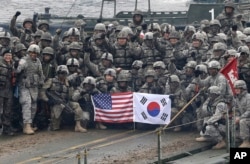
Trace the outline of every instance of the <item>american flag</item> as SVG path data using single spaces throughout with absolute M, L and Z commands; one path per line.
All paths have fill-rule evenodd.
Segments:
M 103 94 L 97 94 L 92 96 L 92 100 L 95 111 L 95 121 L 101 122 L 112 123 L 120 123 L 133 122 L 133 93 L 131 92 L 126 92 L 122 93 L 118 93 L 108 94 L 101 93 Z

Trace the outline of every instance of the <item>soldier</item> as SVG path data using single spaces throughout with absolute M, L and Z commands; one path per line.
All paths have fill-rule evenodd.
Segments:
M 209 25 L 210 30 L 208 34 L 208 42 L 211 44 L 214 37 L 216 37 L 219 32 L 220 34 L 220 31 L 221 25 L 219 20 L 215 19 L 213 20 L 211 20 L 209 24 L 210 26 Z
M 79 103 L 83 110 L 84 118 L 83 122 L 84 120 L 85 129 L 87 128 L 87 124 L 91 127 L 95 125 L 94 118 L 94 109 L 92 104 L 91 97 L 92 95 L 101 93 L 96 87 L 96 79 L 90 76 L 87 76 L 82 82 L 80 86 L 74 91 L 72 96 L 72 100 Z M 97 123 L 96 126 L 97 128 L 102 129 L 107 129 L 105 128 L 107 127 L 100 123 Z
M 171 75 L 169 78 L 168 83 L 167 83 L 169 86 L 169 91 L 166 91 L 165 95 L 166 94 L 170 95 L 172 109 L 171 110 L 171 117 L 173 117 L 180 111 L 182 107 L 186 104 L 185 93 L 181 88 L 180 85 L 180 80 L 178 76 L 176 75 Z M 174 132 L 181 131 L 182 128 L 179 126 L 177 125 L 181 125 L 183 120 L 185 119 L 186 115 L 186 113 L 185 113 L 176 118 L 172 125 L 176 126 L 176 125 L 178 126 L 174 128 Z
M 219 62 L 217 61 L 212 61 L 208 63 L 208 69 L 209 75 L 206 79 L 202 80 L 199 78 L 195 78 L 193 81 L 193 83 L 198 84 L 202 87 L 207 87 L 207 88 L 211 86 L 218 86 L 220 89 L 220 93 L 223 98 L 227 98 L 230 95 L 232 95 L 232 92 L 229 85 L 227 80 L 224 75 L 222 75 L 219 71 L 221 68 L 221 66 Z
M 227 34 L 232 26 L 236 25 L 240 31 L 243 31 L 243 26 L 241 20 L 242 22 L 242 16 L 241 14 L 236 12 L 235 6 L 233 2 L 227 1 L 224 6 L 224 10 L 218 15 L 216 19 L 218 19 L 220 21 L 221 25 L 221 30 L 226 34 Z
M 46 47 L 52 47 L 52 37 L 50 33 L 48 32 L 46 32 L 42 34 L 40 40 L 40 42 L 38 44 L 41 50 L 41 51 Z
M 32 35 L 33 39 L 32 40 L 34 41 L 30 42 L 30 46 L 32 44 L 37 44 L 38 45 L 41 40 L 41 37 L 44 32 L 42 30 L 38 30 Z
M 192 44 L 188 50 L 188 54 L 187 57 L 188 55 L 187 61 L 195 61 L 198 63 L 196 64 L 201 64 L 203 62 L 207 60 L 207 58 L 206 54 L 208 50 L 208 46 L 207 48 L 204 37 L 202 33 L 200 32 L 195 33 L 192 37 Z
M 153 66 L 154 62 L 158 61 L 162 61 L 163 59 L 163 54 L 159 51 L 156 48 L 155 44 L 156 40 L 155 40 L 152 32 L 147 32 L 144 37 L 144 39 L 143 43 L 141 47 L 143 51 L 142 59 L 141 59 L 146 67 L 145 70 L 152 69 L 153 69 Z
M 238 80 L 234 82 L 234 87 L 236 95 L 236 114 L 235 123 L 240 125 L 239 126 L 240 136 L 243 141 L 241 145 L 238 147 L 246 147 L 250 148 L 250 126 L 250 95 L 247 91 L 247 89 L 246 82 L 242 80 Z
M 36 27 L 33 20 L 30 18 L 28 18 L 24 19 L 23 23 L 22 26 L 23 24 L 23 29 L 18 29 L 16 26 L 16 20 L 21 14 L 20 10 L 19 12 L 18 10 L 13 17 L 12 17 L 10 25 L 10 30 L 13 36 L 19 37 L 20 38 L 22 33 L 25 35 L 23 36 L 27 35 L 28 40 L 26 39 L 24 39 L 28 42 L 32 41 L 29 39 L 31 39 L 30 34 L 35 33 L 36 31 Z
M 206 117 L 204 121 L 201 133 L 201 137 L 197 138 L 196 137 L 196 141 L 201 142 L 213 140 L 214 140 L 218 143 L 211 149 L 221 149 L 226 147 L 225 137 L 226 129 L 226 116 L 228 109 L 227 105 L 224 101 L 223 97 L 221 96 L 220 89 L 218 86 L 212 86 L 208 88 L 209 97 L 203 105 L 202 109 L 205 114 L 206 112 Z
M 166 69 L 166 67 L 164 63 L 165 62 L 159 61 L 155 62 L 154 61 L 153 68 L 154 69 L 157 81 L 156 82 L 158 86 L 159 86 L 162 92 L 163 95 L 165 91 L 165 86 L 168 79 L 169 73 Z
M 169 40 L 169 36 L 172 31 L 175 31 L 175 27 L 167 23 L 162 23 L 164 24 L 160 25 L 161 29 L 161 33 L 162 37 L 158 39 L 158 41 L 161 45 L 165 45 L 166 46 L 170 44 Z
M 0 32 L 0 55 L 1 57 L 3 53 L 6 49 L 10 49 L 11 48 L 10 41 L 11 41 L 10 34 L 6 31 L 4 32 Z
M 86 76 L 86 74 L 83 74 L 79 68 L 79 61 L 75 58 L 70 58 L 68 59 L 66 64 L 69 71 L 69 76 L 68 74 L 67 79 L 69 83 L 69 85 L 75 89 L 77 89 L 77 86 L 78 88 Z
M 40 30 L 44 32 L 49 32 L 50 28 L 49 22 L 46 20 L 42 20 L 38 22 L 38 30 Z
M 239 58 L 238 59 L 238 72 L 239 76 L 242 80 L 243 76 L 242 78 L 243 71 L 242 73 L 242 67 L 246 64 L 250 63 L 250 59 L 249 58 L 250 52 L 248 47 L 246 46 L 242 46 L 240 47 L 239 47 L 238 51 L 240 54 Z
M 134 34 L 138 33 L 137 29 L 138 30 L 141 31 L 142 27 L 141 27 L 144 21 L 143 18 L 143 14 L 141 10 L 135 10 L 133 16 L 133 21 L 130 25 L 129 23 L 129 27 L 133 30 Z
M 117 75 L 115 70 L 111 68 L 109 68 L 105 70 L 103 76 L 104 76 L 103 81 L 104 79 L 104 84 L 102 85 L 98 85 L 98 88 L 97 89 L 101 91 L 103 93 L 112 93 L 116 92 L 116 77 Z M 101 78 L 99 79 L 98 80 L 98 81 L 102 81 L 102 78 Z
M 28 53 L 29 55 L 21 59 L 20 60 L 18 64 L 16 70 L 17 75 L 18 73 L 18 82 L 19 92 L 20 98 L 19 96 L 19 101 L 22 106 L 23 121 L 24 125 L 23 129 L 23 133 L 28 134 L 34 134 L 34 132 L 32 128 L 31 127 L 34 117 L 36 113 L 37 104 L 38 92 L 38 88 L 43 85 L 44 81 L 44 77 L 41 63 L 39 59 L 38 58 L 39 53 L 40 55 L 40 50 L 39 46 L 35 45 L 31 45 L 28 49 Z
M 56 65 L 54 59 L 54 50 L 50 47 L 45 47 L 42 51 L 42 57 L 41 64 L 42 62 L 43 73 L 45 77 L 45 81 L 49 79 L 50 78 L 51 78 L 55 77 L 56 71 Z
M 129 85 L 129 78 L 128 73 L 124 72 L 120 72 L 117 77 L 117 85 L 115 93 L 116 91 L 116 93 L 123 92 L 132 92 L 132 89 Z
M 189 25 L 185 27 L 184 32 L 184 37 L 183 35 L 184 42 L 191 43 L 192 43 L 193 37 L 192 37 L 196 32 L 196 30 L 194 26 Z
M 142 67 L 143 66 L 143 62 L 139 60 L 135 60 L 132 64 L 132 66 L 131 70 L 127 70 L 129 71 L 127 72 L 129 77 L 129 86 L 131 86 L 133 91 L 138 92 L 139 90 L 142 86 L 144 82 L 143 75 L 144 71 Z
M 73 91 L 69 84 L 67 80 L 68 70 L 66 65 L 59 65 L 57 68 L 56 72 L 57 74 L 55 78 L 50 79 L 45 82 L 42 88 L 42 90 L 41 99 L 47 102 L 51 107 L 51 120 L 50 129 L 53 130 L 59 130 L 60 128 L 61 121 L 62 117 L 62 113 L 63 111 L 66 115 L 70 114 L 65 112 L 73 112 L 75 116 L 74 115 L 75 125 L 75 132 L 86 132 L 87 130 L 82 127 L 80 121 L 83 120 L 83 114 L 82 110 L 80 106 L 77 102 L 74 102 L 70 101 Z M 66 107 L 69 111 L 65 111 Z M 56 99 L 60 99 L 60 103 L 59 100 L 55 101 Z M 46 96 L 50 94 L 52 96 Z
M 134 60 L 138 59 L 141 57 L 142 51 L 141 47 L 136 44 L 129 42 L 128 41 L 128 36 L 127 32 L 123 31 L 122 31 L 118 34 L 117 38 L 117 42 L 111 47 L 111 53 L 113 54 L 114 62 L 114 66 L 117 68 L 125 69 L 126 70 L 130 69 L 131 66 Z
M 224 65 L 224 66 L 231 62 L 234 58 L 238 58 L 238 54 L 236 50 L 232 49 L 227 50 L 226 53 L 221 57 L 224 57 L 224 63 L 223 61 Z
M 23 45 L 25 44 L 20 43 L 15 46 L 15 50 L 14 53 L 15 51 L 13 58 L 14 62 L 18 62 L 22 57 L 26 56 L 26 52 L 27 48 Z
M 80 34 L 80 41 L 83 42 L 85 41 L 85 39 L 88 35 L 84 30 L 85 25 L 86 27 L 86 22 L 81 19 L 77 19 L 79 20 L 76 20 L 74 26 L 79 30 Z
M 14 85 L 12 80 L 13 66 L 12 58 L 12 54 L 10 50 L 6 50 L 3 54 L 3 56 L 4 57 L 0 58 L 0 91 L 1 89 L 0 96 L 0 126 L 2 126 L 2 134 L 5 135 L 10 135 L 10 136 L 14 135 L 14 133 L 11 125 L 12 105 L 13 89 L 13 85 Z
M 209 60 L 208 58 L 208 62 L 214 60 L 219 61 L 221 65 L 225 65 L 224 63 L 224 59 L 221 57 L 226 53 L 227 47 L 224 43 L 218 42 L 220 43 L 215 43 L 213 46 L 212 52 L 213 51 L 211 56 Z
M 196 126 L 198 130 L 199 131 L 200 131 L 203 125 L 202 125 L 203 123 L 204 122 L 199 120 L 202 119 L 203 115 L 202 117 L 201 109 L 200 109 L 202 104 L 204 103 L 207 98 L 207 96 L 204 92 L 200 92 L 200 94 L 199 95 L 191 105 L 193 109 L 193 112 L 195 112 L 194 116 L 196 116 L 197 120 Z M 186 97 L 190 99 L 196 95 L 202 88 L 197 84 L 191 83 L 185 88 Z M 207 78 L 208 74 L 207 70 L 207 66 L 203 64 L 202 64 L 195 66 L 195 72 L 194 70 L 195 77 L 199 77 L 198 76 L 202 79 L 203 79 Z M 198 70 L 198 74 L 197 72 Z

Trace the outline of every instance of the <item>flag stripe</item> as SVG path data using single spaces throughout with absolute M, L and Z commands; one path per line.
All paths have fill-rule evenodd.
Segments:
M 110 95 L 110 97 L 106 94 L 99 94 L 92 96 L 92 100 L 95 110 L 95 121 L 111 123 L 118 123 L 133 122 L 133 93 L 131 92 L 127 92 L 125 93 L 115 93 Z M 108 106 L 109 108 L 111 105 L 111 109 L 104 109 Z M 97 103 L 99 104 L 95 104 L 95 102 Z

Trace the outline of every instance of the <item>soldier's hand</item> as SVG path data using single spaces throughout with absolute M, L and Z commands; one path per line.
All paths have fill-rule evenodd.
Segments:
M 27 34 L 31 34 L 32 33 L 30 29 L 25 29 L 25 33 Z
M 194 73 L 195 77 L 199 77 L 200 73 L 201 74 L 203 73 L 199 70 L 195 70 Z
M 16 70 L 19 64 L 19 61 L 15 61 L 14 63 L 14 67 Z
M 137 35 L 135 35 L 130 38 L 131 42 L 133 42 L 137 39 Z
M 56 30 L 56 34 L 59 36 L 61 34 L 62 30 L 62 28 L 61 30 L 60 28 Z
M 17 16 L 21 15 L 21 13 L 22 12 L 18 11 L 15 13 L 15 17 L 19 17 Z
M 233 25 L 232 27 L 232 31 L 237 31 L 237 27 L 238 29 L 237 25 Z
M 145 23 L 141 25 L 142 29 L 143 30 L 147 30 L 147 24 Z

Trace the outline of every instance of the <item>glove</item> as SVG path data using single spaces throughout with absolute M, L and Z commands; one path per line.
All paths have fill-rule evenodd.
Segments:
M 133 42 L 137 39 L 137 35 L 135 35 L 130 38 L 131 42 Z
M 204 134 L 206 130 L 206 126 L 209 124 L 205 123 L 203 126 L 201 131 L 202 131 Z
M 105 39 L 105 34 L 101 34 L 101 39 Z
M 22 12 L 18 11 L 15 13 L 15 17 L 19 17 L 17 16 L 21 15 L 21 13 Z
M 191 53 L 191 57 L 195 58 L 196 54 L 197 53 L 193 52 Z
M 56 30 L 56 34 L 59 35 L 60 35 L 62 31 L 63 30 L 59 28 L 59 29 Z
M 27 34 L 31 34 L 31 30 L 29 29 L 25 29 L 25 33 Z
M 195 70 L 194 73 L 195 77 L 199 77 L 200 73 L 201 74 L 203 73 L 199 70 Z
M 15 61 L 14 63 L 14 67 L 16 70 L 19 64 L 19 61 Z
M 141 25 L 142 29 L 143 30 L 147 30 L 147 24 L 145 23 Z
M 237 25 L 233 25 L 232 27 L 232 31 L 237 31 Z
M 177 95 L 172 94 L 170 96 L 169 94 L 169 98 L 171 99 L 172 102 L 176 96 Z

